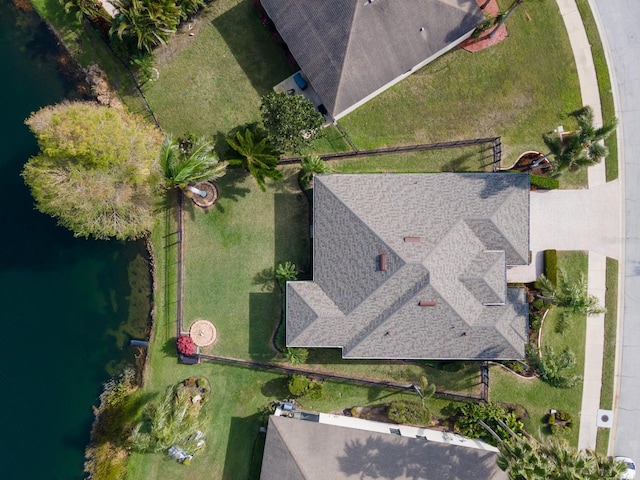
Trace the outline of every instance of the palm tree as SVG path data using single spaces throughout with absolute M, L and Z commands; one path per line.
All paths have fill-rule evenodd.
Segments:
M 75 13 L 77 19 L 81 21 L 85 15 L 90 19 L 102 18 L 106 20 L 109 19 L 108 15 L 98 0 L 60 0 L 60 2 L 64 7 L 64 8 L 67 13 L 71 12 Z
M 265 179 L 278 180 L 284 176 L 278 168 L 279 155 L 267 137 L 258 133 L 258 138 L 254 139 L 254 133 L 249 127 L 242 132 L 236 132 L 235 136 L 227 137 L 227 142 L 232 149 L 241 156 L 240 158 L 230 159 L 229 164 L 243 167 L 247 171 L 255 178 L 261 190 L 265 192 Z
M 500 454 L 497 461 L 498 465 L 502 470 L 507 472 L 511 480 L 590 480 L 613 479 L 619 478 L 626 468 L 623 464 L 612 459 L 607 459 L 593 451 L 580 451 L 571 447 L 564 441 L 553 439 L 548 440 L 547 443 L 539 443 L 534 438 L 512 437 L 500 445 Z
M 312 178 L 317 174 L 325 174 L 331 171 L 326 162 L 316 155 L 306 155 L 301 158 L 301 172 L 300 181 L 305 188 L 310 185 Z
M 193 142 L 187 142 L 177 143 L 170 134 L 162 144 L 160 154 L 160 166 L 164 177 L 168 185 L 173 188 L 188 189 L 194 193 L 204 196 L 200 190 L 194 188 L 191 184 L 203 181 L 210 181 L 220 178 L 226 174 L 227 162 L 220 162 L 213 151 L 213 144 L 204 137 L 199 138 Z
M 298 272 L 296 265 L 293 262 L 288 261 L 278 264 L 275 270 L 275 276 L 282 289 L 287 281 L 293 281 L 297 280 Z
M 541 275 L 539 279 L 540 287 L 543 294 L 540 298 L 559 307 L 566 308 L 569 312 L 577 314 L 590 315 L 604 313 L 605 309 L 600 306 L 596 297 L 588 294 L 587 281 L 582 273 L 574 283 L 568 281 L 566 273 L 561 270 L 558 276 L 558 284 L 557 288 L 546 276 Z
M 175 32 L 183 14 L 181 9 L 173 0 L 115 0 L 114 5 L 118 10 L 118 14 L 113 20 L 109 34 L 116 35 L 121 40 L 125 38 L 130 38 L 135 40 L 138 50 L 150 51 L 157 46 L 167 44 L 170 37 Z
M 614 118 L 597 129 L 594 125 L 593 111 L 590 106 L 584 106 L 568 115 L 576 119 L 578 126 L 577 130 L 563 139 L 560 135 L 553 133 L 543 135 L 543 139 L 550 151 L 554 156 L 554 172 L 556 176 L 566 170 L 574 172 L 585 166 L 595 165 L 608 155 L 608 150 L 602 142 L 616 129 L 618 121 Z

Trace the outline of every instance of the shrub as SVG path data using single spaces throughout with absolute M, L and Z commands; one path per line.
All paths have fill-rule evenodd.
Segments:
M 291 395 L 295 397 L 299 397 L 304 395 L 309 387 L 310 380 L 306 376 L 302 375 L 292 375 L 289 379 L 288 384 L 288 388 Z
M 323 383 L 316 382 L 303 375 L 291 375 L 288 382 L 288 387 L 290 394 L 294 397 L 300 397 L 305 396 L 311 399 L 319 399 L 323 397 Z
M 550 413 L 545 416 L 544 421 L 550 433 L 553 434 L 561 433 L 566 430 L 570 430 L 573 426 L 572 421 L 572 417 L 568 412 L 564 411 L 556 411 L 552 410 Z
M 416 402 L 402 401 L 391 402 L 388 408 L 387 413 L 389 419 L 399 424 L 409 424 L 426 426 L 431 424 L 431 414 L 429 410 L 421 404 Z
M 548 177 L 535 175 L 530 175 L 530 184 L 538 188 L 545 189 L 559 189 L 559 180 L 555 178 Z
M 310 382 L 307 390 L 306 395 L 309 399 L 313 399 L 318 400 L 323 398 L 324 392 L 323 384 L 318 382 Z
M 177 340 L 177 349 L 180 354 L 190 356 L 196 354 L 196 347 L 194 343 L 192 338 L 188 335 L 180 335 Z
M 480 419 L 502 438 L 508 438 L 510 433 L 499 424 L 498 420 L 502 421 L 506 426 L 517 434 L 523 430 L 523 424 L 518 420 L 513 412 L 509 412 L 506 408 L 491 403 L 485 404 L 468 403 L 457 407 L 455 412 L 456 420 L 454 425 L 454 429 L 462 434 L 471 438 L 478 438 L 496 446 L 496 440 L 479 423 Z
M 285 347 L 284 354 L 288 361 L 291 365 L 295 365 L 304 364 L 308 358 L 309 350 L 302 348 L 289 347 Z
M 545 275 L 554 285 L 558 285 L 558 259 L 556 250 L 544 250 L 544 267 Z

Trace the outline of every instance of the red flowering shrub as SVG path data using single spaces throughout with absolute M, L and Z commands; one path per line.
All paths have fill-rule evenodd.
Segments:
M 196 354 L 196 347 L 192 339 L 189 335 L 180 335 L 177 340 L 177 349 L 180 354 L 184 355 L 188 355 L 188 356 Z

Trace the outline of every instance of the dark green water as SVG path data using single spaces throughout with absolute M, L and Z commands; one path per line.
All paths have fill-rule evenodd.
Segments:
M 127 346 L 129 338 L 144 336 L 147 322 L 149 287 L 148 270 L 141 245 L 75 239 L 48 217 L 33 210 L 32 200 L 19 175 L 23 164 L 38 149 L 23 121 L 31 111 L 73 95 L 73 87 L 64 80 L 57 68 L 55 40 L 31 15 L 16 12 L 9 0 L 0 0 L 0 145 L 0 206 L 2 231 L 0 235 L 0 299 L 3 333 L 0 337 L 0 451 L 2 455 L 0 478 L 35 480 L 83 478 L 83 450 L 88 441 L 93 416 L 91 408 L 100 392 L 102 383 L 119 370 L 133 353 Z

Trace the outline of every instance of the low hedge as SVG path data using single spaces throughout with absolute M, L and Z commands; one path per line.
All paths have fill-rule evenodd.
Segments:
M 554 285 L 558 285 L 558 258 L 556 250 L 544 250 L 544 269 L 545 275 Z
M 557 179 L 544 176 L 530 175 L 530 185 L 542 189 L 559 189 L 559 180 Z

